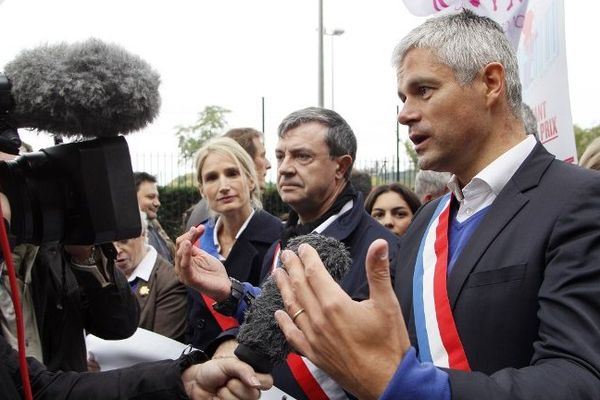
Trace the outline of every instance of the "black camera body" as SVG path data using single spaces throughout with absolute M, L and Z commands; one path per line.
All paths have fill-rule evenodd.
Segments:
M 11 204 L 11 233 L 16 243 L 40 244 L 52 241 L 60 241 L 65 244 L 100 244 L 139 236 L 142 231 L 128 146 L 123 136 L 116 136 L 63 144 L 20 156 L 12 161 L 0 162 L 0 186 Z

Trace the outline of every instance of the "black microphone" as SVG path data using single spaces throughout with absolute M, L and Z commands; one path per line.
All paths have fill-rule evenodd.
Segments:
M 96 39 L 89 39 L 81 43 L 46 45 L 23 51 L 4 67 L 4 72 L 11 86 L 12 108 L 8 110 L 8 115 L 15 128 L 31 128 L 65 136 L 92 138 L 114 136 L 138 130 L 144 127 L 157 116 L 160 106 L 160 97 L 158 89 L 160 82 L 159 74 L 145 61 L 114 44 L 108 44 Z
M 283 299 L 273 278 L 269 277 L 263 284 L 261 295 L 254 300 L 252 305 L 246 313 L 244 323 L 241 325 L 237 339 L 239 344 L 234 353 L 241 360 L 252 366 L 257 372 L 270 373 L 275 366 L 285 361 L 289 353 L 293 350 L 286 340 L 274 317 L 275 310 L 284 309 Z M 340 283 L 346 273 L 350 268 L 352 260 L 349 253 L 344 244 L 335 239 L 315 233 L 290 238 L 286 249 L 294 251 L 297 255 L 299 245 L 305 243 L 315 248 L 324 265 L 336 282 Z

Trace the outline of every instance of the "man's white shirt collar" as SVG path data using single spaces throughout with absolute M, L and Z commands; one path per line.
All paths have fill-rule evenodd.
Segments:
M 470 182 L 461 189 L 457 178 L 454 174 L 447 185 L 456 198 L 460 203 L 456 219 L 461 222 L 493 203 L 494 200 L 510 179 L 532 151 L 536 144 L 534 135 L 528 135 L 523 141 L 508 150 L 478 173 Z
M 144 257 L 128 278 L 128 282 L 131 282 L 138 278 L 148 283 L 157 258 L 157 251 L 150 245 L 145 245 L 146 250 L 146 254 Z
M 353 206 L 353 200 L 349 200 L 342 208 L 337 214 L 331 216 L 312 231 L 318 233 L 320 234 L 321 233 L 330 225 L 342 215 L 349 211 Z

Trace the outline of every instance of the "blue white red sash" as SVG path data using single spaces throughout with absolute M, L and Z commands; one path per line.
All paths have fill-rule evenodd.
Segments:
M 304 357 L 294 353 L 289 353 L 286 363 L 296 382 L 308 399 L 315 400 L 346 400 L 348 398 L 344 390 L 332 379 L 323 371 L 314 365 L 311 361 Z M 278 267 L 281 248 L 280 243 L 277 243 L 271 263 L 271 274 Z
M 413 303 L 419 355 L 422 362 L 432 362 L 435 366 L 461 370 L 470 371 L 469 364 L 456 328 L 449 301 L 447 292 L 448 240 L 448 231 L 451 199 L 451 195 L 447 194 L 440 201 L 434 213 L 422 239 L 416 261 L 413 280 Z
M 347 400 L 348 397 L 343 389 L 323 371 L 314 365 L 311 361 L 304 357 L 294 353 L 290 353 L 286 361 L 294 378 L 308 399 L 313 400 Z
M 233 317 L 226 316 L 216 311 L 212 306 L 215 302 L 215 300 L 200 291 L 199 293 L 205 304 L 206 308 L 210 313 L 221 329 L 223 331 L 239 326 L 239 322 Z M 195 246 L 205 251 L 212 256 L 219 259 L 219 254 L 213 240 L 214 224 L 209 221 L 205 225 L 205 233 L 196 241 Z
M 341 386 L 337 384 L 334 380 L 316 366 L 307 358 L 294 353 L 290 353 L 286 361 L 288 367 L 296 382 L 309 400 L 347 400 L 348 396 Z M 350 199 L 342 208 L 338 214 L 334 215 L 329 218 L 312 231 L 320 234 L 338 218 L 353 207 L 354 202 Z M 279 256 L 281 252 L 281 244 L 279 241 L 275 248 L 271 265 L 271 272 L 272 274 L 279 265 Z

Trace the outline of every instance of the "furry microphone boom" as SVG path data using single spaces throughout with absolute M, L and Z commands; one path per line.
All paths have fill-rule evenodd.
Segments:
M 283 362 L 292 349 L 276 322 L 274 316 L 275 310 L 284 309 L 282 297 L 272 277 L 269 277 L 262 286 L 262 294 L 255 299 L 245 316 L 245 322 L 241 327 L 237 338 L 239 345 L 235 351 L 236 356 L 250 365 L 258 372 L 270 373 L 274 366 Z M 352 260 L 344 244 L 332 238 L 315 233 L 291 238 L 286 248 L 297 253 L 300 244 L 306 243 L 315 248 L 326 268 L 336 282 L 340 283 L 346 273 L 350 268 Z
M 5 67 L 5 75 L 0 74 L 0 138 L 5 138 L 0 143 L 15 155 L 20 144 L 16 128 L 25 127 L 78 139 L 92 139 L 63 144 L 20 156 L 14 160 L 0 162 L 0 188 L 8 198 L 12 209 L 11 232 L 15 243 L 28 243 L 37 244 L 60 240 L 64 244 L 103 244 L 139 236 L 141 229 L 130 156 L 126 141 L 121 135 L 143 128 L 154 119 L 160 107 L 159 76 L 146 62 L 118 46 L 106 44 L 96 39 L 91 39 L 84 42 L 71 45 L 63 44 L 44 46 L 24 51 Z
M 87 137 L 85 138 L 114 136 L 124 134 L 143 128 L 156 117 L 160 106 L 159 86 L 160 76 L 142 59 L 113 44 L 107 44 L 95 38 L 80 43 L 49 45 L 23 51 L 11 62 L 6 65 L 4 71 L 11 85 L 13 104 L 9 116 L 16 128 L 32 128 L 66 136 Z

